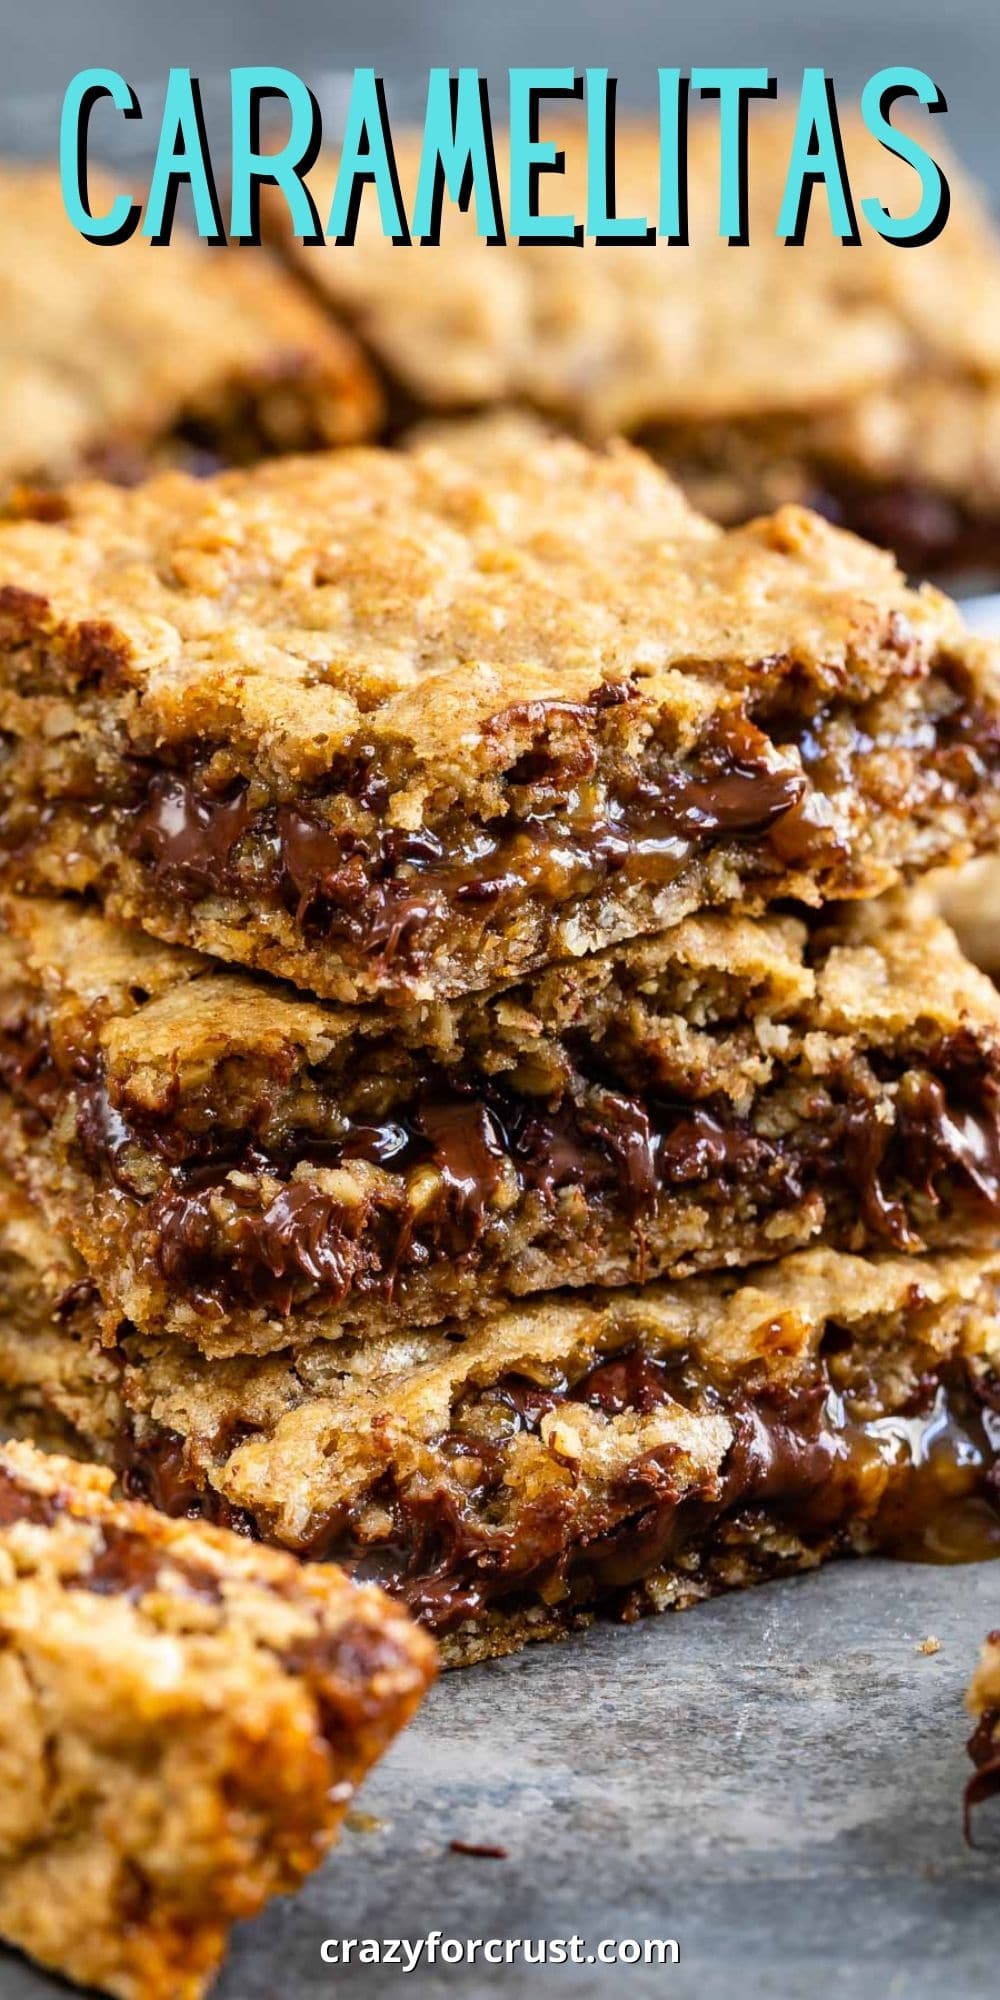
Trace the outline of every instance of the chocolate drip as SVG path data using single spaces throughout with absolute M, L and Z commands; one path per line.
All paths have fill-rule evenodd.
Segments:
M 487 1393 L 509 1407 L 517 1416 L 519 1429 L 535 1434 L 543 1418 L 566 1399 L 586 1403 L 612 1417 L 631 1407 L 643 1414 L 678 1395 L 686 1357 L 682 1355 L 668 1362 L 650 1357 L 637 1346 L 612 1359 L 595 1364 L 571 1389 L 565 1381 L 544 1385 L 513 1372 L 501 1377 Z
M 486 1105 L 472 1097 L 429 1097 L 420 1105 L 416 1121 L 430 1143 L 434 1163 L 443 1178 L 447 1196 L 458 1211 L 471 1219 L 475 1235 L 481 1230 L 487 1207 L 502 1181 L 507 1149 L 503 1135 Z
M 281 1283 L 299 1275 L 335 1296 L 343 1296 L 351 1282 L 357 1260 L 345 1220 L 344 1208 L 326 1194 L 301 1181 L 282 1189 L 262 1215 L 251 1222 L 253 1246 L 273 1278 Z
M 566 1392 L 565 1383 L 558 1387 L 546 1387 L 514 1372 L 500 1378 L 493 1387 L 491 1394 L 511 1410 L 517 1418 L 519 1431 L 536 1433 L 543 1417 L 557 1407 Z
M 611 1418 L 631 1408 L 644 1415 L 673 1398 L 676 1394 L 678 1366 L 650 1357 L 637 1347 L 613 1359 L 597 1364 L 579 1380 L 571 1392 L 573 1400 L 587 1403 Z
M 850 1108 L 844 1118 L 843 1135 L 844 1162 L 849 1183 L 856 1188 L 861 1215 L 867 1227 L 875 1237 L 884 1236 L 901 1249 L 915 1248 L 916 1239 L 909 1227 L 903 1202 L 884 1193 L 883 1178 L 889 1178 L 894 1137 L 893 1127 L 873 1117 L 870 1106 L 864 1104 Z
M 205 1304 L 220 1296 L 246 1299 L 287 1314 L 302 1284 L 337 1302 L 353 1290 L 369 1290 L 383 1279 L 383 1269 L 374 1246 L 359 1239 L 360 1213 L 306 1181 L 289 1182 L 260 1212 L 253 1207 L 254 1193 L 226 1188 L 237 1209 L 222 1220 L 215 1213 L 220 1188 L 211 1184 L 188 1191 L 170 1188 L 149 1206 L 158 1267 L 169 1284 L 190 1286 Z
M 804 788 L 800 773 L 775 765 L 767 738 L 744 716 L 734 711 L 715 723 L 700 747 L 696 771 L 666 768 L 657 778 L 638 779 L 627 802 L 641 833 L 654 820 L 659 838 L 674 837 L 693 844 L 705 838 L 734 836 L 763 831 L 800 801 Z M 564 794 L 597 770 L 597 747 L 586 733 L 593 707 L 613 705 L 592 700 L 587 704 L 538 700 L 512 705 L 489 724 L 491 734 L 504 735 L 511 730 L 531 729 L 538 739 L 533 750 L 524 753 L 508 774 L 508 782 Z M 554 725 L 576 725 L 577 732 L 549 745 Z
M 123 1493 L 129 1498 L 145 1501 L 170 1517 L 202 1518 L 215 1526 L 226 1528 L 256 1538 L 256 1528 L 248 1512 L 231 1506 L 213 1487 L 193 1470 L 185 1442 L 177 1433 L 147 1420 L 139 1430 L 127 1413 L 123 1419 L 117 1442 L 115 1462 Z
M 615 1162 L 619 1187 L 624 1200 L 633 1213 L 648 1207 L 655 1198 L 667 1160 L 661 1163 L 648 1112 L 638 1100 L 606 1089 L 594 1094 L 593 1100 L 578 1110 L 577 1121 L 581 1132 L 595 1137 Z
M 991 1209 L 1000 1202 L 1000 1103 L 996 1079 L 980 1076 L 978 1093 L 981 1107 L 949 1103 L 944 1084 L 937 1077 L 905 1077 L 900 1087 L 899 1142 L 904 1155 L 911 1161 L 912 1181 L 932 1194 L 939 1174 L 950 1171 Z
M 719 1179 L 726 1183 L 759 1176 L 762 1194 L 769 1178 L 773 1183 L 776 1196 L 793 1200 L 799 1196 L 804 1175 L 794 1142 L 784 1147 L 774 1141 L 758 1138 L 743 1125 L 697 1109 L 686 1115 L 678 1115 L 674 1123 L 658 1134 L 655 1153 L 657 1181 L 675 1188 Z
M 103 1078 L 96 1078 L 80 1085 L 76 1094 L 76 1135 L 83 1155 L 92 1171 L 100 1172 L 109 1168 L 117 1183 L 136 1192 L 127 1164 L 128 1151 L 137 1143 L 135 1135 L 119 1112 L 111 1105 Z
M 1000 1211 L 1000 1090 L 983 1051 L 975 1047 L 971 1036 L 959 1034 L 942 1043 L 934 1058 L 941 1075 L 911 1069 L 899 1080 L 893 1124 L 878 1119 L 866 1103 L 848 1109 L 844 1119 L 844 1150 L 848 1176 L 858 1190 L 862 1213 L 869 1228 L 905 1250 L 920 1246 L 909 1225 L 903 1200 L 886 1192 L 888 1186 L 918 1190 L 934 1203 L 941 1199 L 941 1184 L 954 1183 L 991 1213 Z
M 968 1753 L 977 1769 L 967 1782 L 964 1795 L 964 1823 L 966 1841 L 972 1846 L 972 1815 L 976 1806 L 1000 1794 L 1000 1708 L 983 1714 L 967 1745 Z
M 724 1467 L 722 1505 L 728 1507 L 793 1504 L 812 1528 L 827 1524 L 816 1518 L 815 1501 L 826 1490 L 830 1495 L 830 1526 L 843 1506 L 843 1493 L 838 1491 L 835 1475 L 850 1448 L 845 1439 L 846 1426 L 842 1411 L 832 1400 L 825 1378 L 805 1388 L 783 1393 L 769 1392 L 734 1415 L 735 1441 Z
M 304 928 L 348 939 L 388 964 L 407 955 L 408 948 L 435 913 L 434 883 L 429 879 L 428 894 L 421 894 L 420 878 L 442 860 L 441 844 L 430 835 L 412 837 L 409 845 L 393 832 L 363 840 L 356 833 L 335 830 L 316 808 L 280 808 L 275 820 L 275 845 L 280 874 L 272 879 L 272 892 L 294 911 L 296 922 Z M 391 871 L 407 860 L 416 865 L 418 876 L 397 881 Z
M 222 798 L 204 794 L 183 777 L 168 772 L 155 774 L 149 783 L 146 799 L 136 824 L 131 849 L 137 859 L 151 866 L 165 889 L 192 898 L 215 893 L 230 868 L 236 850 L 254 818 L 244 789 Z

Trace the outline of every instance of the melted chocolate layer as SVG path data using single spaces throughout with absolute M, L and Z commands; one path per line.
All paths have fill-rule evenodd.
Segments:
M 552 886 L 558 899 L 588 894 L 611 873 L 633 880 L 668 881 L 698 849 L 717 841 L 762 834 L 803 804 L 806 783 L 798 772 L 777 766 L 765 736 L 735 713 L 709 736 L 692 770 L 666 768 L 658 778 L 637 778 L 595 812 L 579 791 L 597 772 L 594 715 L 629 699 L 635 689 L 608 683 L 587 704 L 533 701 L 494 718 L 494 734 L 514 725 L 532 729 L 538 742 L 506 775 L 513 794 L 530 787 L 530 799 L 509 818 L 465 832 L 457 845 L 432 832 L 336 825 L 320 800 L 254 810 L 246 786 L 221 796 L 205 790 L 196 774 L 160 771 L 147 780 L 131 813 L 126 845 L 167 894 L 193 900 L 212 894 L 251 895 L 287 909 L 307 935 L 337 939 L 387 963 L 419 954 L 420 935 L 432 921 L 446 921 L 453 905 L 505 906 Z M 386 802 L 387 791 L 368 751 L 330 785 L 376 814 Z M 828 844 L 831 837 L 805 817 L 801 838 Z
M 217 1219 L 223 1173 L 178 1171 L 146 1211 L 160 1271 L 169 1283 L 189 1285 L 199 1296 L 265 1303 L 283 1312 L 309 1292 L 338 1302 L 352 1293 L 391 1292 L 400 1278 L 433 1262 L 503 1257 L 504 1213 L 491 1206 L 506 1171 L 519 1198 L 554 1206 L 564 1189 L 581 1188 L 591 1207 L 619 1210 L 637 1230 L 662 1202 L 688 1194 L 717 1205 L 750 1185 L 759 1217 L 803 1200 L 813 1188 L 859 1208 L 871 1235 L 900 1247 L 915 1247 L 906 1198 L 917 1192 L 938 1203 L 952 1190 L 985 1213 L 1000 1214 L 1000 1094 L 994 1079 L 947 1050 L 940 1051 L 943 1076 L 908 1071 L 899 1085 L 896 1120 L 889 1125 L 871 1100 L 851 1097 L 779 1139 L 763 1138 L 730 1112 L 640 1099 L 612 1090 L 590 1090 L 582 1103 L 539 1109 L 495 1083 L 464 1091 L 443 1077 L 428 1078 L 414 1101 L 381 1123 L 352 1125 L 324 1153 L 330 1164 L 360 1159 L 389 1168 L 399 1180 L 371 1213 L 336 1200 L 304 1179 L 289 1183 L 261 1210 L 256 1195 L 225 1184 L 229 1223 Z M 433 1167 L 439 1178 L 435 1191 L 412 1206 L 406 1176 L 421 1164 Z M 284 1174 L 288 1165 L 250 1150 L 238 1164 Z M 122 1138 L 114 1129 L 102 1157 L 112 1172 Z
M 885 1554 L 941 1563 L 1000 1557 L 1000 1420 L 960 1372 L 928 1383 L 918 1410 L 857 1422 L 822 1365 L 813 1378 L 787 1391 L 768 1390 L 727 1403 L 682 1354 L 665 1363 L 635 1349 L 598 1363 L 571 1387 L 512 1375 L 466 1397 L 437 1446 L 443 1465 L 461 1464 L 460 1480 L 383 1481 L 377 1495 L 394 1523 L 383 1541 L 368 1540 L 348 1513 L 315 1520 L 296 1548 L 302 1556 L 339 1560 L 400 1596 L 424 1623 L 441 1634 L 494 1608 L 509 1612 L 540 1597 L 569 1620 L 585 1604 L 628 1618 L 641 1609 L 643 1581 L 665 1566 L 679 1565 L 687 1576 L 708 1575 L 733 1532 L 745 1535 L 752 1562 L 754 1524 L 780 1526 L 811 1547 L 848 1550 L 852 1525 Z M 670 1445 L 648 1452 L 630 1464 L 609 1491 L 599 1519 L 584 1516 L 569 1489 L 552 1487 L 520 1501 L 507 1519 L 497 1515 L 505 1489 L 505 1442 L 496 1438 L 495 1414 L 505 1412 L 509 1436 L 533 1433 L 562 1402 L 583 1402 L 611 1417 L 630 1409 L 644 1414 L 669 1401 L 723 1410 L 736 1434 L 719 1476 L 692 1494 Z M 170 1511 L 192 1513 L 219 1506 L 205 1479 L 192 1476 L 180 1440 L 145 1424 L 128 1428 L 120 1446 L 127 1484 Z
M 499 736 L 513 723 L 534 739 L 506 774 L 512 811 L 493 822 L 405 833 L 383 823 L 390 788 L 371 745 L 359 744 L 325 782 L 322 793 L 292 805 L 253 805 L 247 785 L 215 790 L 198 767 L 150 771 L 136 760 L 131 800 L 122 805 L 124 846 L 150 871 L 163 894 L 192 901 L 217 893 L 286 910 L 310 939 L 332 939 L 346 954 L 419 970 L 432 942 L 466 905 L 498 922 L 529 897 L 553 906 L 591 895 L 610 878 L 657 887 L 669 883 L 694 857 L 717 843 L 754 842 L 743 872 L 766 878 L 788 868 L 827 869 L 846 856 L 824 795 L 865 788 L 872 757 L 875 807 L 901 816 L 969 790 L 969 773 L 955 749 L 962 733 L 992 779 L 1000 762 L 996 726 L 944 663 L 925 716 L 914 718 L 899 746 L 913 763 L 916 789 L 887 800 L 885 754 L 895 747 L 892 739 L 868 737 L 863 710 L 811 711 L 791 675 L 763 729 L 737 709 L 717 721 L 685 767 L 663 757 L 655 774 L 630 775 L 626 757 L 605 789 L 599 786 L 598 717 L 641 694 L 638 683 L 606 683 L 586 703 L 535 701 L 512 707 L 488 725 Z M 798 764 L 777 762 L 777 745 L 798 751 Z M 912 648 L 912 636 L 900 629 L 897 648 L 902 659 Z M 345 800 L 361 809 L 344 820 Z
M 256 1530 L 249 1513 L 231 1506 L 216 1490 L 197 1478 L 190 1468 L 184 1440 L 163 1426 L 157 1426 L 139 1443 L 128 1420 L 124 1421 L 120 1434 L 116 1459 L 123 1492 L 128 1498 L 147 1502 L 168 1516 L 205 1519 L 211 1524 L 256 1538 Z
M 111 1103 L 92 1053 L 63 1054 L 61 1076 L 36 1025 L 12 1020 L 0 1036 L 0 1075 L 31 1121 L 52 1122 L 68 1092 L 75 1096 L 77 1143 L 91 1172 L 139 1199 L 151 1276 L 187 1290 L 209 1310 L 248 1303 L 284 1313 L 308 1297 L 387 1296 L 435 1263 L 501 1267 L 527 1203 L 533 1236 L 556 1227 L 566 1192 L 579 1189 L 599 1229 L 623 1222 L 634 1231 L 637 1259 L 645 1259 L 648 1226 L 668 1202 L 691 1198 L 715 1208 L 752 1193 L 752 1214 L 760 1221 L 819 1192 L 831 1207 L 828 1235 L 854 1248 L 857 1214 L 872 1239 L 908 1249 L 920 1246 L 912 1221 L 913 1199 L 1000 1216 L 1000 1085 L 989 1054 L 970 1033 L 955 1034 L 908 1062 L 905 1048 L 869 1051 L 871 1069 L 894 1093 L 894 1113 L 835 1072 L 781 1137 L 762 1135 L 773 1093 L 763 1096 L 749 1117 L 737 1117 L 723 1100 L 677 1102 L 651 1088 L 643 1097 L 601 1082 L 601 1051 L 583 1038 L 572 1059 L 580 1066 L 558 1102 L 523 1095 L 502 1078 L 434 1069 L 413 1056 L 398 1085 L 406 1095 L 380 1118 L 345 1113 L 339 1083 L 314 1076 L 312 1123 L 267 1141 L 252 1128 L 219 1134 L 209 1120 L 192 1130 L 158 1113 L 127 1123 Z M 359 1202 L 345 1202 L 324 1191 L 307 1171 L 358 1161 L 385 1169 L 388 1179 Z M 167 1170 L 157 1193 L 149 1195 L 148 1163 L 136 1181 L 136 1153 L 159 1153 Z M 268 1196 L 229 1177 L 234 1170 L 278 1184 Z M 379 1049 L 365 1057 L 374 1075 L 379 1074 Z M 270 1115 L 264 1086 L 257 1116 Z

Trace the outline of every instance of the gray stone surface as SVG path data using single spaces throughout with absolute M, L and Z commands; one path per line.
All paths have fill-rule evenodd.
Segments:
M 990 1566 L 946 1570 L 874 1563 L 841 1566 L 628 1629 L 600 1627 L 569 1642 L 443 1680 L 367 1789 L 361 1804 L 380 1824 L 353 1830 L 308 1890 L 240 1931 L 217 2000 L 310 2000 L 347 1990 L 388 2000 L 472 2000 L 495 1993 L 531 2000 L 548 1991 L 699 2000 L 808 2000 L 830 1992 L 856 2000 L 995 2000 L 1000 1922 L 1000 1807 L 983 1808 L 980 1836 L 993 1844 L 972 1853 L 963 1843 L 959 1802 L 967 1769 L 962 1694 L 984 1633 L 1000 1619 L 1000 1570 Z M 354 1969 L 349 1980 L 319 1959 L 324 1937 L 419 1938 L 436 1928 L 453 1937 L 492 1937 L 677 1938 L 679 1967 Z M 0 1956 L 2 2000 L 54 2000 L 61 1988 Z M 474 1858 L 449 1851 L 451 1839 L 503 1844 L 506 1860 Z M 915 1650 L 932 1633 L 943 1643 L 933 1657 Z

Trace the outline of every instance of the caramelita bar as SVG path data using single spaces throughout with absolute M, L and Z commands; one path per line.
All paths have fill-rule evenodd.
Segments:
M 6 897 L 0 970 L 0 1155 L 77 1249 L 101 1293 L 109 1338 L 125 1318 L 143 1332 L 170 1331 L 214 1353 L 263 1351 L 389 1324 L 433 1324 L 506 1296 L 753 1262 L 819 1239 L 842 1249 L 957 1247 L 991 1243 L 1000 1218 L 1000 997 L 919 895 L 904 893 L 811 916 L 686 918 L 671 934 L 551 967 L 500 993 L 390 1013 L 326 1005 L 122 928 L 71 900 Z
M 282 197 L 270 196 L 270 227 L 299 272 L 353 324 L 388 382 L 398 422 L 421 412 L 467 412 L 514 404 L 541 412 L 595 442 L 623 432 L 652 450 L 707 512 L 732 523 L 788 500 L 804 501 L 895 549 L 904 566 L 919 572 L 1000 566 L 1000 245 L 986 209 L 942 141 L 940 120 L 927 121 L 920 140 L 944 166 L 952 193 L 947 225 L 935 242 L 906 250 L 883 243 L 858 207 L 859 243 L 846 249 L 832 233 L 824 189 L 813 194 L 805 242 L 790 252 L 776 232 L 792 147 L 793 121 L 761 104 L 752 110 L 749 144 L 750 242 L 735 250 L 719 234 L 718 111 L 692 120 L 688 140 L 688 244 L 495 247 L 477 238 L 474 217 L 445 199 L 440 246 L 400 248 L 382 237 L 376 202 L 364 195 L 356 248 L 296 244 Z M 617 214 L 657 220 L 661 140 L 655 124 L 622 122 L 615 143 Z M 880 149 L 856 119 L 843 125 L 852 188 L 877 196 L 896 215 L 912 214 L 920 194 L 915 173 Z M 550 212 L 587 214 L 587 163 L 584 125 L 548 120 L 545 129 L 565 154 L 565 176 L 549 180 L 542 199 Z M 408 210 L 415 190 L 422 135 L 399 143 L 399 171 Z M 321 213 L 328 211 L 336 161 L 326 156 L 309 177 Z M 501 184 L 506 180 L 506 146 L 498 146 Z
M 281 460 L 204 481 L 169 474 L 132 491 L 86 483 L 0 527 L 0 725 L 8 745 L 0 782 L 0 849 L 13 886 L 91 889 L 110 912 L 162 937 L 287 976 L 310 991 L 345 1001 L 436 999 L 511 982 L 536 965 L 665 928 L 699 907 L 870 896 L 911 872 L 964 857 L 1000 832 L 1000 675 L 994 650 L 966 634 L 956 609 L 935 591 L 910 592 L 888 557 L 797 508 L 726 534 L 696 515 L 648 459 L 625 448 L 599 456 L 568 441 L 497 451 L 487 470 L 431 445 L 410 454 L 362 451 Z
M 1000 1793 L 1000 1630 L 988 1634 L 979 1663 L 968 1690 L 967 1705 L 975 1720 L 976 1726 L 968 1745 L 969 1754 L 976 1768 L 966 1787 L 966 1826 L 969 1833 L 973 1808 Z
M 49 1413 L 121 1472 L 128 1490 L 178 1514 L 199 1512 L 313 1557 L 335 1557 L 382 1582 L 443 1638 L 445 1659 L 456 1665 L 561 1634 L 598 1612 L 628 1619 L 818 1562 L 827 1555 L 877 1548 L 953 1561 L 1000 1550 L 996 1465 L 1000 1459 L 1000 1254 L 857 1257 L 807 1250 L 738 1278 L 728 1275 L 598 1294 L 570 1293 L 431 1331 L 386 1334 L 251 1359 L 208 1360 L 177 1342 L 144 1340 L 125 1328 L 116 1354 L 99 1346 L 93 1299 L 73 1260 L 8 1190 L 0 1211 L 0 1394 L 8 1419 L 36 1424 Z
M 0 489 L 21 480 L 49 483 L 89 469 L 132 482 L 158 463 L 242 463 L 265 453 L 357 441 L 372 434 L 380 420 L 380 398 L 372 374 L 354 342 L 260 251 L 212 251 L 178 230 L 168 248 L 154 248 L 138 237 L 107 251 L 86 242 L 70 227 L 55 171 L 6 165 L 0 176 Z M 114 193 L 97 173 L 90 178 L 95 213 L 109 206 Z
M 359 1781 L 411 1715 L 434 1672 L 432 1644 L 379 1591 L 354 1587 L 336 1568 L 309 1566 L 207 1524 L 168 1521 L 148 1507 L 111 1499 L 111 1474 L 9 1443 L 0 1452 L 0 1934 L 53 1971 L 126 2000 L 200 2000 L 218 1967 L 232 1922 L 255 1913 L 270 1895 L 294 1889 L 323 1859 Z

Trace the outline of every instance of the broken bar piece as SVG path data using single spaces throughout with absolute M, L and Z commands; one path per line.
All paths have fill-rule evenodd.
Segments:
M 971 1824 L 974 1807 L 1000 1794 L 1000 1631 L 993 1631 L 987 1637 L 967 1694 L 967 1706 L 977 1724 L 968 1744 L 969 1755 L 976 1768 L 965 1788 L 966 1836 L 971 1838 Z M 1000 1435 L 1000 1415 L 997 1416 L 997 1431 Z
M 170 1521 L 146 1506 L 111 1498 L 112 1474 L 10 1442 L 0 1450 L 0 1933 L 51 1970 L 125 2000 L 200 2000 L 219 1965 L 232 1923 L 256 1912 L 270 1896 L 292 1890 L 321 1863 L 360 1780 L 410 1716 L 433 1674 L 433 1646 L 382 1593 L 354 1585 L 331 1566 L 307 1565 L 202 1522 Z

